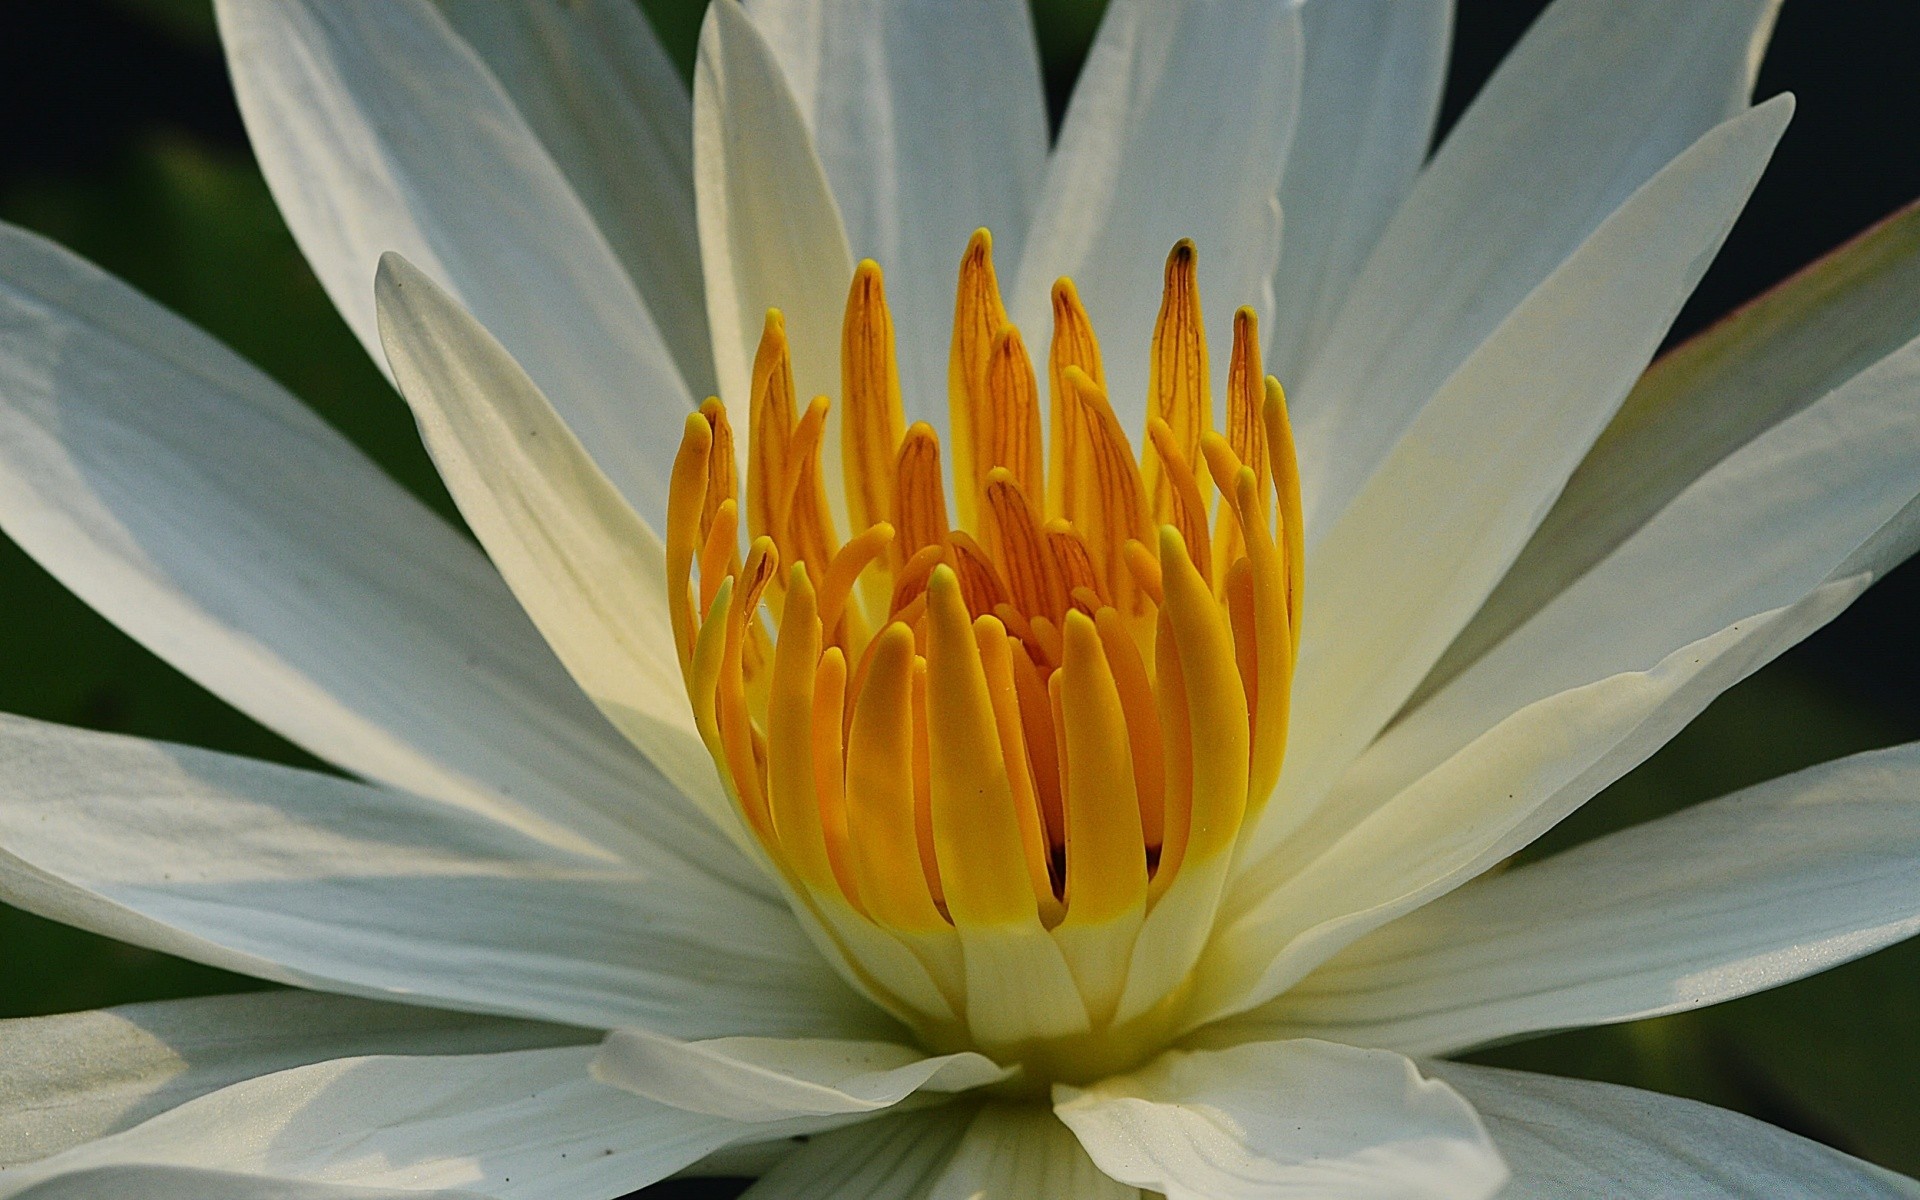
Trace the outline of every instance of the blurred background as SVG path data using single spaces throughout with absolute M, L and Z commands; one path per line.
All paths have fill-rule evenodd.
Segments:
M 13 0 L 0 9 L 0 217 L 60 240 L 211 331 L 303 397 L 405 484 L 453 516 L 403 407 L 332 310 L 279 218 L 251 156 L 229 90 L 208 0 Z M 1895 1169 L 1920 1175 L 1920 940 L 1788 987 L 1699 1013 L 1529 1041 L 1476 1056 L 1483 1061 L 1655 1088 L 1733 1107 Z M 1789 0 L 1760 77 L 1759 95 L 1795 91 L 1799 112 L 1754 200 L 1674 332 L 1682 338 L 1920 194 L 1920 74 L 1912 69 L 1920 12 L 1912 0 Z M 1720 700 L 1667 749 L 1589 804 L 1531 853 L 1545 852 L 1839 754 L 1920 738 L 1920 566 L 1895 572 L 1839 620 Z M 320 765 L 192 684 L 91 613 L 9 543 L 0 539 L 0 709 L 92 728 L 172 740 L 309 766 Z M 0 1018 L 262 986 L 242 978 L 87 935 L 0 906 Z M 1461 0 L 1442 132 L 1543 5 L 1532 0 Z M 1104 0 L 1033 0 L 1055 120 L 1098 21 Z M 640 0 L 671 50 L 689 68 L 704 0 Z M 732 1196 L 738 1187 L 707 1182 L 663 1185 L 647 1195 Z

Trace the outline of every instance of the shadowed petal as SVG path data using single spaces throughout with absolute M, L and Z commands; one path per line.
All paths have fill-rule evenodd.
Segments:
M 0 1167 L 42 1158 L 133 1125 L 201 1095 L 250 1078 L 323 1060 L 369 1054 L 458 1054 L 521 1049 L 591 1040 L 593 1034 L 584 1030 L 302 991 L 278 991 L 154 1002 L 97 1011 L 0 1021 L 0 1156 Z
M 1469 1104 L 1445 1084 L 1423 1077 L 1411 1061 L 1394 1054 L 1310 1041 L 1248 1043 L 1225 1051 L 1170 1051 L 1140 1071 L 1081 1089 L 1055 1085 L 1056 1111 L 1107 1174 L 1175 1200 L 1273 1200 L 1313 1197 L 1317 1200 L 1481 1200 L 1498 1192 L 1508 1173 Z
M 1452 1053 L 1522 1034 L 1643 1018 L 1718 1003 L 1812 974 L 1920 931 L 1920 746 L 1911 745 L 1824 764 L 1606 837 L 1523 868 L 1477 880 L 1354 943 L 1281 997 L 1209 1037 L 1310 1036 L 1422 1054 Z
M 1519 1200 L 1555 1200 L 1571 1196 L 1605 1196 L 1613 1200 L 1752 1200 L 1909 1200 L 1920 1195 L 1920 1184 L 1745 1116 L 1684 1099 L 1612 1085 L 1436 1061 L 1427 1068 L 1456 1087 L 1473 1102 L 1514 1170 L 1514 1181 L 1504 1196 Z
M 164 951 L 285 983 L 596 1027 L 641 1023 L 696 1036 L 757 1032 L 861 1036 L 875 1021 L 820 959 L 784 906 L 683 867 L 641 868 L 559 850 L 463 810 L 403 793 L 205 751 L 63 728 L 7 716 L 0 722 L 0 898 L 41 915 Z

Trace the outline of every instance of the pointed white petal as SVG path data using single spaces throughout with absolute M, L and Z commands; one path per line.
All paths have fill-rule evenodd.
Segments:
M 434 0 L 441 13 L 487 65 L 565 177 L 641 294 L 689 390 L 698 397 L 714 391 L 693 199 L 690 99 L 687 86 L 642 11 L 627 0 L 587 0 L 570 3 L 501 4 L 494 0 Z
M 472 808 L 563 846 L 647 857 L 652 842 L 694 859 L 724 862 L 725 846 L 702 817 L 662 812 L 641 834 L 633 798 L 661 790 L 656 774 L 584 699 L 481 554 L 272 381 L 194 328 L 73 255 L 27 232 L 0 226 L 0 526 L 65 584 L 154 652 L 238 708 L 320 757 L 368 778 Z
M 135 1004 L 113 1009 L 0 1022 L 0 1167 L 38 1159 L 131 1126 L 196 1097 L 250 1078 L 327 1059 L 370 1054 L 461 1054 L 521 1049 L 585 1041 L 593 1035 L 583 1030 L 301 991 L 270 992 Z
M 833 194 L 798 105 L 769 44 L 736 3 L 710 4 L 701 35 L 693 88 L 695 178 L 698 220 L 717 378 L 737 430 L 747 430 L 751 366 L 768 308 L 783 310 L 800 401 L 840 394 L 839 356 L 842 316 L 854 264 Z M 838 480 L 837 404 L 831 412 L 824 458 L 828 480 Z M 844 500 L 840 487 L 828 487 L 837 514 Z
M 1160 299 L 1164 256 L 1184 236 L 1196 242 L 1214 361 L 1227 362 L 1233 310 L 1250 304 L 1265 318 L 1273 311 L 1272 280 L 1280 249 L 1279 187 L 1292 140 L 1301 89 L 1302 33 L 1296 0 L 1116 0 L 1109 7 L 1081 73 L 1048 170 L 1009 304 L 1030 345 L 1043 345 L 1050 322 L 1049 290 L 1057 277 L 1072 276 L 1099 332 L 1112 407 L 1131 436 L 1142 436 L 1149 347 Z
M 645 305 L 592 217 L 516 107 L 480 59 L 425 0 L 385 0 L 378 4 L 334 4 L 316 0 L 221 0 L 216 7 L 239 102 L 255 152 L 283 213 L 332 299 L 378 363 L 382 362 L 372 285 L 379 254 L 403 252 L 439 277 L 509 345 L 628 499 L 650 514 L 664 514 L 668 472 L 691 397 Z
M 1332 324 L 1376 240 L 1414 182 L 1429 146 L 1446 70 L 1452 22 L 1452 0 L 1311 0 L 1302 7 L 1304 46 L 1299 120 L 1279 195 L 1286 227 L 1279 268 L 1274 280 L 1275 305 L 1267 335 L 1266 370 L 1292 387 L 1332 329 Z
M 1801 978 L 1920 932 L 1920 747 L 1911 745 L 1828 763 L 1607 837 L 1515 871 L 1482 878 L 1359 940 L 1246 1021 L 1273 1036 L 1311 1036 L 1420 1054 L 1452 1053 L 1521 1034 L 1635 1019 L 1704 1006 Z
M 75 1171 L 18 1192 L 18 1200 L 108 1200 L 123 1197 L 137 1197 L 141 1200 L 482 1200 L 480 1193 L 463 1191 L 369 1188 L 314 1183 L 174 1166 L 111 1166 Z
M 1744 0 L 1676 6 L 1661 0 L 1560 0 L 1541 17 L 1482 90 L 1386 229 L 1294 400 L 1310 527 L 1315 540 L 1343 511 L 1440 386 L 1625 200 L 1703 134 L 1743 108 L 1780 0 Z
M 0 717 L 0 897 L 30 911 L 101 933 L 280 982 L 602 1028 L 641 1023 L 696 1037 L 739 1033 L 863 1036 L 862 1006 L 819 958 L 783 906 L 684 867 L 641 868 L 560 850 L 452 806 L 331 777 L 180 747 Z
M 1575 1196 L 1605 1196 L 1612 1200 L 1753 1200 L 1909 1200 L 1920 1195 L 1920 1184 L 1745 1116 L 1684 1099 L 1612 1085 L 1436 1061 L 1428 1069 L 1463 1092 L 1478 1109 L 1516 1176 L 1504 1196 L 1517 1200 L 1555 1200 Z
M 658 1180 L 755 1128 L 663 1106 L 590 1080 L 586 1070 L 595 1050 L 584 1047 L 453 1057 L 380 1057 L 337 1060 L 281 1072 L 212 1093 L 129 1130 L 41 1162 L 0 1172 L 0 1196 L 12 1200 L 43 1179 L 106 1166 L 147 1164 L 214 1169 L 304 1181 L 408 1189 L 458 1189 L 507 1200 L 568 1195 L 616 1196 Z
M 1317 544 L 1309 546 L 1307 599 L 1286 778 L 1251 844 L 1262 853 L 1321 800 L 1325 790 L 1398 710 L 1518 554 L 1561 486 L 1616 410 L 1746 202 L 1791 114 L 1791 99 L 1781 97 L 1717 127 L 1660 172 L 1615 213 L 1460 366 Z
M 935 1110 L 885 1115 L 848 1128 L 818 1135 L 766 1172 L 743 1196 L 743 1200 L 925 1200 L 967 1130 L 973 1112 L 969 1106 L 949 1105 Z
M 1406 725 L 1429 725 L 1437 714 L 1416 709 L 1498 649 L 1503 665 L 1481 671 L 1437 707 L 1453 710 L 1448 724 L 1467 727 L 1471 710 L 1506 704 L 1550 680 L 1590 677 L 1603 645 L 1617 662 L 1646 657 L 1648 646 L 1671 646 L 1710 607 L 1732 593 L 1757 594 L 1826 569 L 1866 541 L 1863 528 L 1914 475 L 1913 399 L 1920 391 L 1911 366 L 1920 349 L 1920 206 L 1913 206 L 1840 248 L 1654 365 L 1639 383 L 1502 582 L 1425 681 Z M 1903 552 L 1898 538 L 1870 556 L 1890 564 Z M 1557 619 L 1518 629 L 1563 598 Z M 1544 635 L 1556 638 L 1550 664 L 1536 655 Z M 1502 640 L 1531 648 L 1524 657 L 1504 647 Z
M 1368 750 L 1341 782 L 1331 805 L 1393 793 L 1509 713 L 1539 698 L 1654 661 L 1673 649 L 1744 614 L 1788 602 L 1828 579 L 1865 571 L 1876 578 L 1913 550 L 1920 533 L 1910 511 L 1920 493 L 1920 340 L 1914 341 L 1749 442 L 1690 484 L 1650 520 L 1467 670 L 1409 714 Z
M 1008 1079 L 1013 1072 L 974 1052 L 930 1056 L 909 1047 L 887 1042 L 790 1038 L 734 1037 L 685 1042 L 643 1029 L 620 1029 L 609 1034 L 593 1067 L 595 1078 L 660 1102 L 736 1121 L 758 1123 L 794 1117 L 865 1113 L 891 1107 L 917 1092 L 949 1095 Z
M 1446 1085 L 1421 1075 L 1412 1062 L 1396 1054 L 1304 1040 L 1245 1044 L 1222 1051 L 1170 1051 L 1137 1072 L 1081 1089 L 1055 1085 L 1056 1112 L 1107 1174 L 1175 1200 L 1275 1200 L 1310 1196 L 1318 1200 L 1477 1200 L 1497 1193 L 1508 1173 L 1470 1105 Z
M 694 725 L 673 647 L 667 608 L 664 550 L 658 539 L 595 465 L 534 383 L 502 346 L 439 285 L 396 254 L 383 257 L 377 286 L 383 339 L 399 385 L 416 414 L 425 442 L 462 513 L 540 631 L 589 697 L 693 802 L 725 827 L 734 819 Z
M 746 8 L 778 59 L 811 132 L 854 254 L 881 263 L 898 334 L 898 355 L 908 420 L 944 421 L 947 407 L 947 342 L 951 330 L 956 270 L 969 235 L 980 226 L 991 230 L 999 262 L 1017 264 L 1045 165 L 1049 135 L 1031 15 L 1024 0 L 830 0 L 753 0 Z
M 978 1110 L 951 1159 L 926 1194 L 928 1200 L 1015 1200 L 1043 1196 L 1053 1200 L 1138 1200 L 1139 1190 L 1119 1182 L 1098 1168 L 1072 1132 L 1042 1105 L 988 1104 Z
M 1649 670 L 1621 674 L 1538 701 L 1503 721 L 1391 799 L 1366 806 L 1328 806 L 1266 857 L 1248 865 L 1237 879 L 1200 969 L 1193 1024 L 1243 1011 L 1278 995 L 1356 938 L 1468 881 L 1523 847 L 1664 744 L 1716 696 L 1838 614 L 1864 590 L 1871 577 L 1863 574 L 1824 585 L 1793 605 L 1754 615 L 1675 651 Z

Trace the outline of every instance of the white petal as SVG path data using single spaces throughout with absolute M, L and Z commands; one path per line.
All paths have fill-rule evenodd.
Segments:
M 1352 940 L 1464 883 L 1525 846 L 1666 742 L 1720 693 L 1842 611 L 1870 582 L 1862 575 L 1824 585 L 1794 605 L 1753 616 L 1676 651 L 1647 672 L 1628 672 L 1544 699 L 1514 714 L 1388 801 L 1362 809 L 1329 807 L 1265 858 L 1248 866 L 1237 881 L 1199 970 L 1193 1024 L 1247 1009 L 1281 993 Z
M 583 698 L 483 556 L 281 388 L 210 338 L 73 255 L 27 232 L 0 226 L 0 526 L 64 583 L 142 643 L 216 694 L 313 753 L 359 775 L 476 809 L 562 846 L 646 857 L 653 842 L 723 869 L 731 854 L 704 818 L 668 807 L 650 815 L 643 835 L 633 798 L 661 791 L 656 774 Z
M 1453 1053 L 1520 1034 L 1635 1019 L 1704 1006 L 1801 978 L 1920 932 L 1920 746 L 1904 746 L 1819 766 L 1607 837 L 1515 871 L 1482 878 L 1361 939 L 1249 1019 L 1273 1036 L 1311 1036 L 1420 1054 Z
M 1483 728 L 1486 713 L 1662 654 L 1736 602 L 1754 607 L 1824 574 L 1889 565 L 1911 548 L 1893 516 L 1916 489 L 1915 397 L 1920 397 L 1920 207 L 1914 207 L 1841 248 L 1658 363 L 1644 376 L 1505 578 L 1425 682 L 1414 709 L 1357 767 L 1371 779 L 1421 769 L 1418 753 Z M 1869 549 L 1881 529 L 1894 536 Z
M 1428 1068 L 1463 1092 L 1478 1109 L 1516 1175 L 1505 1196 L 1517 1200 L 1555 1200 L 1575 1196 L 1604 1196 L 1612 1200 L 1754 1200 L 1893 1200 L 1920 1196 L 1920 1184 L 1745 1116 L 1684 1099 L 1612 1085 L 1436 1061 Z
M 694 726 L 674 649 L 667 609 L 664 551 L 657 537 L 601 473 L 528 375 L 484 328 L 432 280 L 397 255 L 383 257 L 377 285 L 382 333 L 395 375 L 420 425 L 425 442 L 462 513 L 540 631 L 589 697 L 690 799 L 726 829 L 736 821 Z
M 783 310 L 799 401 L 840 394 L 839 354 L 842 319 L 853 263 L 835 200 L 801 112 L 769 44 L 736 3 L 710 4 L 701 35 L 693 87 L 695 179 L 698 219 L 717 377 L 736 429 L 747 430 L 751 365 L 769 308 Z M 823 459 L 827 480 L 839 479 L 838 405 L 831 409 Z M 829 486 L 829 499 L 843 519 L 841 488 Z
M 1780 0 L 1744 0 L 1676 6 L 1663 0 L 1558 0 L 1533 26 L 1462 117 L 1385 231 L 1294 400 L 1311 538 L 1316 539 L 1338 517 L 1442 383 L 1635 191 L 1703 134 L 1743 108 Z
M 1025 0 L 829 0 L 753 0 L 746 8 L 779 61 L 807 122 L 855 255 L 881 263 L 898 334 L 898 355 L 908 421 L 944 422 L 947 405 L 947 357 L 957 268 L 969 235 L 980 226 L 992 231 L 998 261 L 1017 265 L 1047 157 L 1048 129 L 1032 20 Z
M 969 1127 L 971 1108 L 952 1104 L 935 1110 L 886 1115 L 845 1129 L 820 1134 L 765 1173 L 743 1196 L 743 1200 L 925 1200 Z
M 0 1172 L 0 1197 L 14 1198 L 40 1180 L 104 1166 L 142 1164 L 206 1168 L 305 1181 L 391 1188 L 460 1189 L 509 1200 L 570 1195 L 611 1197 L 658 1180 L 742 1135 L 748 1127 L 663 1106 L 590 1080 L 586 1070 L 594 1049 L 582 1047 L 454 1057 L 391 1057 L 336 1060 L 247 1081 L 191 1102 L 130 1130 L 28 1166 Z
M 1920 491 L 1920 341 L 1915 341 L 1748 443 L 1716 465 L 1485 656 L 1393 727 L 1349 770 L 1329 804 L 1338 805 L 1393 793 L 1509 713 L 1541 697 L 1649 663 L 1738 616 L 1789 602 L 1829 579 L 1865 571 L 1876 577 L 1913 550 L 1919 532 L 1909 510 Z
M 1279 186 L 1288 157 L 1300 97 L 1302 34 L 1296 1 L 1113 0 L 1086 60 L 1052 156 L 1009 304 L 1030 345 L 1043 345 L 1050 322 L 1049 290 L 1057 278 L 1071 275 L 1100 335 L 1109 392 L 1123 427 L 1137 437 L 1144 424 L 1149 345 L 1161 296 L 1164 258 L 1182 236 L 1195 241 L 1218 375 L 1225 371 L 1234 309 L 1250 304 L 1265 318 L 1273 312 L 1272 279 L 1280 248 Z
M 196 1097 L 246 1079 L 327 1059 L 368 1054 L 461 1054 L 565 1044 L 592 1038 L 582 1030 L 301 991 L 266 992 L 139 1004 L 112 1009 L 0 1022 L 0 1166 L 41 1158 L 128 1127 Z
M 1567 478 L 1617 408 L 1744 205 L 1790 116 L 1791 99 L 1782 97 L 1715 128 L 1635 194 L 1480 346 L 1447 382 L 1317 545 L 1309 546 L 1307 598 L 1286 777 L 1251 845 L 1262 853 L 1318 802 L 1327 787 L 1397 711 L 1513 561 Z
M 1395 1054 L 1303 1040 L 1251 1043 L 1220 1051 L 1169 1051 L 1141 1070 L 1082 1089 L 1055 1085 L 1056 1111 L 1107 1174 L 1174 1200 L 1360 1200 L 1491 1197 L 1506 1181 L 1507 1171 L 1469 1104 L 1443 1083 L 1422 1077 L 1412 1062 Z
M 641 869 L 554 848 L 451 806 L 336 778 L 185 748 L 7 718 L 0 727 L 0 897 L 29 911 L 129 941 L 281 982 L 602 1028 L 641 1023 L 696 1037 L 743 1033 L 861 1036 L 874 1024 L 813 950 L 780 901 L 750 895 L 689 868 Z
M 682 1041 L 643 1029 L 620 1029 L 609 1034 L 593 1067 L 595 1078 L 659 1102 L 736 1121 L 758 1123 L 795 1117 L 865 1113 L 891 1107 L 919 1091 L 938 1094 L 966 1091 L 1010 1078 L 1011 1071 L 974 1052 L 930 1056 L 906 1046 L 885 1042 L 787 1038 L 730 1037 L 699 1041 Z
M 944 1170 L 926 1194 L 929 1200 L 1026 1200 L 1031 1197 L 1046 1197 L 1050 1200 L 1137 1200 L 1139 1192 L 1104 1173 L 1065 1125 L 1043 1106 L 988 1104 L 978 1111 Z
M 107 1166 L 66 1174 L 18 1193 L 18 1200 L 106 1200 L 123 1197 L 137 1197 L 141 1200 L 480 1200 L 480 1193 L 463 1191 L 369 1188 L 312 1183 L 261 1176 L 169 1166 Z
M 1266 370 L 1292 386 L 1324 340 L 1370 250 L 1412 184 L 1427 153 L 1446 71 L 1452 21 L 1452 0 L 1310 0 L 1302 8 L 1304 47 L 1299 118 L 1279 197 L 1287 228 L 1274 287 L 1275 305 L 1267 336 Z
M 216 8 L 239 103 L 254 149 L 283 214 L 333 300 L 378 363 L 382 361 L 372 285 L 379 254 L 403 252 L 439 277 L 512 348 L 622 492 L 649 514 L 664 514 L 667 477 L 691 396 L 638 292 L 591 216 L 511 100 L 480 59 L 425 0 L 342 5 L 313 0 L 220 0 Z
M 441 13 L 487 65 L 558 166 L 640 292 L 690 392 L 703 397 L 714 390 L 693 200 L 690 98 L 687 86 L 642 11 L 624 0 L 586 0 L 572 3 L 502 4 L 494 0 L 434 0 Z

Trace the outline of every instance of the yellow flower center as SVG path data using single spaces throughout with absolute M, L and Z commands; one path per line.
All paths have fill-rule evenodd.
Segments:
M 838 449 L 851 537 L 841 542 L 827 494 L 828 398 L 798 409 L 781 315 L 769 313 L 753 372 L 744 502 L 750 550 L 739 554 L 740 492 L 733 430 L 718 400 L 691 416 L 672 478 L 667 553 L 676 643 L 696 722 L 743 821 L 809 926 L 852 979 L 935 1048 L 975 1047 L 1043 1078 L 1090 1077 L 1140 1060 L 1177 1028 L 1187 983 L 1217 910 L 1237 838 L 1280 774 L 1302 594 L 1298 480 L 1282 390 L 1261 372 L 1253 312 L 1235 313 L 1224 435 L 1216 433 L 1193 245 L 1173 248 L 1151 351 L 1147 430 L 1139 457 L 1108 403 L 1098 341 L 1070 280 L 1054 286 L 1046 440 L 1035 368 L 999 297 L 987 233 L 972 237 L 960 268 L 949 370 L 954 510 L 949 510 L 937 431 L 905 424 L 881 271 L 869 260 L 855 271 L 844 317 Z

